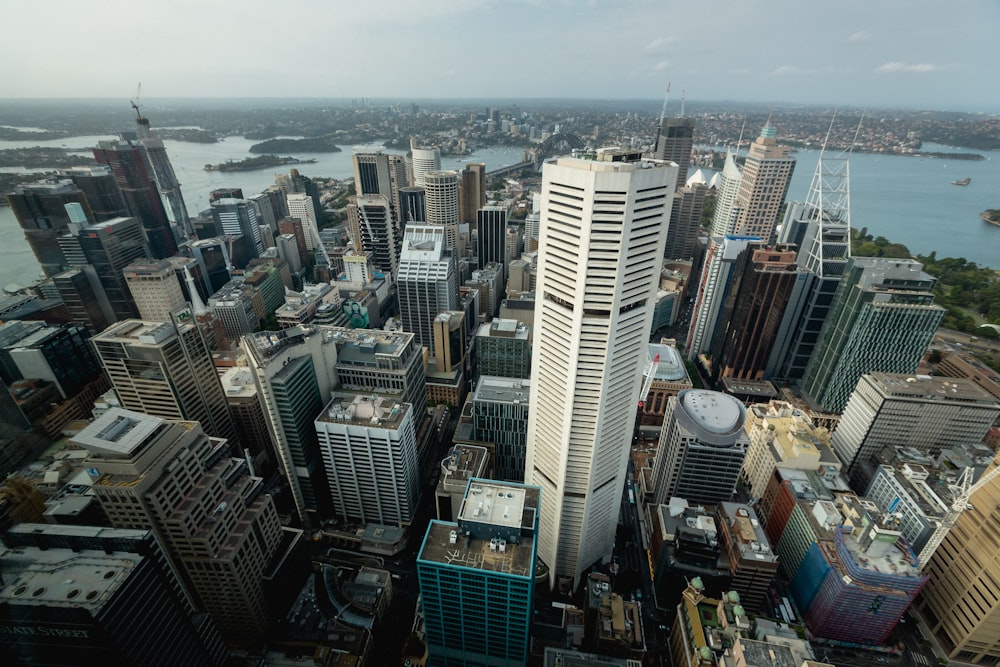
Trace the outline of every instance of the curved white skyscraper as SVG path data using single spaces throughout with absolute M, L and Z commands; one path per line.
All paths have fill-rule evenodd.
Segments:
M 534 320 L 536 347 L 532 363 L 526 482 L 543 488 L 538 555 L 550 567 L 550 585 L 564 577 L 575 587 L 588 567 L 612 554 L 655 297 L 677 174 L 676 164 L 649 160 L 628 161 L 628 156 L 606 152 L 595 161 L 566 157 L 544 165 L 538 271 Z
M 411 164 L 414 186 L 424 186 L 424 176 L 429 172 L 441 170 L 440 150 L 438 147 L 424 148 L 417 147 L 411 139 Z

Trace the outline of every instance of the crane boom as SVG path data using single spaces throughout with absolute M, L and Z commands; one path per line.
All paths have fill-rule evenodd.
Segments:
M 921 550 L 918 559 L 921 571 L 925 568 L 951 528 L 954 526 L 962 512 L 970 508 L 969 499 L 979 490 L 997 478 L 1000 473 L 1000 464 L 995 463 L 994 467 L 983 474 L 978 481 L 972 484 L 973 468 L 969 466 L 963 470 L 955 485 L 950 486 L 953 496 L 953 502 L 938 524 L 934 532 Z

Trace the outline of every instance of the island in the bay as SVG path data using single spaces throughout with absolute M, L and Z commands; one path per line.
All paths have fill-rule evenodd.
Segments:
M 282 152 L 321 153 L 342 152 L 341 148 L 335 144 L 333 136 L 308 137 L 300 139 L 282 138 L 271 139 L 252 145 L 248 150 L 252 153 L 275 153 Z
M 231 160 L 223 163 L 215 164 L 206 164 L 203 168 L 207 171 L 233 172 L 244 171 L 249 171 L 287 165 L 308 164 L 315 163 L 316 159 L 301 159 L 289 156 L 283 157 L 271 154 L 266 154 L 247 158 L 237 161 Z
M 1000 209 L 987 209 L 979 214 L 979 216 L 983 221 L 1000 227 Z

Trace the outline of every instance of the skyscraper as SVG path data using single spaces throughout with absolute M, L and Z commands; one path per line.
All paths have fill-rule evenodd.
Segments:
M 442 312 L 455 310 L 457 306 L 458 288 L 453 250 L 446 246 L 446 230 L 441 227 L 410 224 L 405 232 L 397 280 L 397 293 L 403 330 L 415 334 L 418 342 L 433 353 L 434 343 L 432 324 L 435 317 Z
M 428 172 L 441 170 L 441 166 L 440 149 L 437 147 L 423 148 L 417 146 L 415 139 L 411 138 L 411 152 L 412 186 L 424 187 L 425 176 Z
M 752 243 L 739 254 L 734 270 L 733 283 L 726 298 L 712 344 L 711 373 L 714 382 L 727 378 L 757 380 L 764 379 L 767 362 L 771 354 L 782 318 L 797 277 L 794 246 L 767 246 Z
M 70 181 L 65 180 L 50 180 L 17 186 L 16 190 L 5 197 L 24 233 L 24 236 L 44 274 L 50 278 L 69 267 L 64 257 L 57 240 L 65 231 L 72 220 L 65 204 L 75 203 L 79 205 L 85 217 L 83 222 L 92 221 L 93 217 L 87 198 L 82 191 Z
M 396 277 L 397 273 L 401 246 L 401 237 L 395 223 L 389 199 L 382 195 L 364 195 L 356 197 L 356 201 L 347 205 L 347 212 L 350 234 L 357 250 L 370 253 L 374 268 L 378 271 Z
M 547 499 L 540 523 L 539 555 L 550 569 L 550 584 L 563 577 L 575 588 L 583 572 L 595 561 L 611 557 L 615 536 L 618 501 L 622 493 L 642 370 L 668 221 L 670 200 L 678 171 L 668 163 L 647 161 L 613 161 L 623 156 L 603 151 L 597 161 L 568 158 L 544 164 L 541 225 L 534 327 L 537 344 L 532 363 L 526 482 L 540 485 Z
M 739 188 L 742 175 L 740 169 L 735 161 L 734 151 L 728 151 L 726 156 L 723 168 L 719 173 L 719 181 L 715 206 L 710 233 L 711 237 L 722 237 L 733 234 L 735 229 L 735 221 L 740 209 L 734 209 L 736 197 Z
M 539 517 L 541 489 L 533 486 L 471 478 L 456 522 L 431 521 L 417 557 L 417 568 L 430 664 L 445 666 L 485 665 L 526 666 L 528 662 L 537 549 L 540 534 Z
M 446 235 L 446 247 L 460 252 L 458 235 L 459 215 L 458 188 L 458 171 L 442 170 L 424 173 L 423 186 L 425 190 L 426 224 L 444 227 Z
M 526 379 L 480 375 L 471 401 L 473 421 L 474 437 L 479 442 L 493 443 L 492 457 L 494 472 L 491 477 L 498 480 L 513 481 L 524 479 L 530 390 L 530 381 Z
M 212 215 L 219 235 L 232 236 L 244 236 L 248 238 L 255 257 L 259 257 L 264 250 L 264 245 L 254 206 L 246 199 L 220 198 L 211 202 L 210 206 Z
M 135 110 L 137 115 L 136 123 L 139 142 L 145 151 L 148 160 L 152 168 L 153 176 L 162 198 L 166 201 L 170 216 L 177 228 L 180 236 L 194 238 L 194 230 L 189 217 L 178 180 L 168 157 L 162 140 L 157 137 L 151 132 L 148 118 L 142 116 L 136 105 Z
M 74 443 L 90 452 L 85 465 L 97 473 L 92 488 L 114 528 L 151 529 L 157 536 L 196 599 L 211 616 L 227 643 L 250 648 L 259 648 L 270 623 L 261 582 L 273 566 L 272 562 L 281 542 L 281 529 L 271 496 L 262 493 L 262 479 L 250 476 L 245 459 L 227 457 L 228 446 L 222 439 L 208 437 L 196 421 L 174 421 L 113 407 L 72 438 Z
M 426 218 L 426 194 L 423 187 L 414 186 L 400 189 L 401 206 L 401 210 L 400 231 L 407 225 L 415 223 L 421 224 L 425 222 Z
M 805 371 L 801 385 L 803 393 L 821 410 L 841 413 L 861 374 L 870 372 L 911 373 L 915 371 L 945 312 L 944 308 L 933 304 L 935 279 L 923 271 L 920 263 L 913 260 L 881 258 L 852 258 L 848 262 L 836 292 L 814 353 Z
M 79 665 L 110 664 L 209 667 L 223 663 L 226 652 L 214 624 L 192 605 L 151 530 L 20 523 L 1 536 L 6 549 L 0 550 L 0 567 L 4 574 L 0 595 L 0 654 L 11 664 Z
M 794 201 L 788 204 L 778 243 L 794 243 L 798 248 L 797 263 L 802 274 L 789 301 L 769 368 L 769 374 L 789 381 L 801 378 L 819 340 L 820 332 L 829 312 L 831 303 L 850 255 L 850 225 L 849 166 L 848 155 L 827 156 L 825 149 L 820 156 L 805 205 Z
M 677 190 L 673 196 L 670 220 L 670 228 L 663 258 L 687 260 L 693 256 L 701 226 L 701 219 L 707 187 L 703 184 L 693 184 L 689 186 L 684 186 Z
M 733 206 L 738 209 L 733 234 L 755 236 L 768 243 L 778 220 L 791 179 L 796 160 L 789 155 L 789 147 L 777 144 L 776 129 L 766 124 L 757 140 L 750 145 L 749 152 L 743 167 L 738 189 Z
M 497 206 L 490 206 L 479 209 L 476 214 L 476 228 L 478 232 L 477 247 L 478 267 L 484 267 L 490 262 L 495 262 L 504 267 L 503 275 L 505 282 L 507 273 L 506 240 L 506 231 L 507 213 L 506 208 Z
M 335 515 L 352 523 L 372 523 L 408 527 L 414 519 L 420 494 L 421 477 L 412 405 L 365 393 L 335 392 L 327 406 L 316 416 L 315 425 Z
M 653 470 L 653 482 L 655 503 L 662 504 L 675 497 L 708 503 L 731 500 L 750 442 L 744 427 L 747 415 L 745 406 L 735 397 L 719 392 L 688 388 L 669 398 Z
M 678 170 L 675 190 L 679 190 L 686 185 L 688 168 L 691 161 L 694 140 L 695 122 L 693 118 L 685 117 L 670 117 L 662 119 L 659 127 L 654 150 L 654 158 L 673 162 L 678 165 Z
M 69 168 L 61 171 L 60 175 L 70 179 L 85 195 L 95 221 L 99 222 L 118 217 L 126 217 L 130 215 L 127 208 L 121 191 L 111 170 L 106 165 Z
M 153 169 L 150 164 L 143 146 L 138 142 L 122 141 L 101 141 L 92 151 L 97 162 L 109 166 L 124 196 L 126 205 L 131 215 L 140 221 L 145 231 L 154 258 L 162 259 L 173 255 L 178 251 L 173 232 L 154 179 Z
M 472 163 L 465 166 L 461 173 L 461 180 L 459 189 L 460 221 L 464 223 L 474 223 L 477 219 L 477 211 L 485 205 L 487 200 L 486 191 L 486 165 L 482 163 Z
M 308 251 L 314 250 L 319 241 L 318 220 L 313 198 L 307 194 L 301 193 L 293 193 L 288 195 L 286 200 L 288 211 L 288 217 L 300 220 L 302 224 L 305 246 Z
M 380 147 L 372 148 L 356 148 L 353 157 L 353 165 L 357 196 L 380 195 L 389 203 L 392 213 L 391 218 L 397 229 L 400 229 L 403 223 L 400 193 L 401 189 L 407 187 L 408 182 L 406 158 L 402 155 L 388 154 L 382 151 Z
M 235 428 L 207 345 L 189 310 L 181 309 L 165 322 L 146 322 L 138 320 L 127 320 L 113 325 L 91 339 L 103 366 L 125 408 L 167 419 L 198 421 L 209 435 L 229 440 L 230 444 L 235 444 Z
M 170 259 L 155 261 L 151 260 L 135 262 L 123 268 L 123 276 L 138 310 L 139 318 L 148 321 L 165 322 L 170 320 L 170 313 L 183 306 L 187 300 L 182 284 L 174 263 Z

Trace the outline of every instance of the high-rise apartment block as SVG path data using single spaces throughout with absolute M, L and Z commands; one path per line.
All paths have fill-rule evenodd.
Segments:
M 834 450 L 843 463 L 855 489 L 863 492 L 872 479 L 876 466 L 875 455 L 885 447 L 907 447 L 935 456 L 943 450 L 981 441 L 1000 414 L 1000 404 L 971 380 L 886 373 L 870 373 L 861 376 L 849 399 L 831 440 Z
M 0 653 L 8 664 L 84 665 L 93 664 L 212 667 L 222 663 L 227 655 L 215 626 L 204 613 L 195 610 L 165 556 L 162 547 L 150 530 L 23 523 L 10 528 L 1 538 L 5 548 L 0 550 L 0 568 L 4 574 L 0 592 Z
M 541 491 L 538 487 L 471 478 L 456 522 L 431 521 L 417 558 L 417 567 L 425 627 L 425 638 L 432 665 L 500 664 L 512 667 L 527 666 L 535 579 Z
M 235 428 L 207 345 L 189 310 L 177 311 L 168 322 L 152 322 L 128 320 L 113 325 L 91 339 L 103 366 L 125 408 L 172 420 L 198 421 L 208 434 L 235 442 Z
M 395 223 L 389 199 L 381 195 L 363 195 L 357 197 L 355 201 L 347 206 L 348 221 L 352 240 L 357 251 L 370 253 L 374 268 L 378 271 L 395 277 L 397 275 L 401 244 L 401 235 Z
M 851 258 L 836 292 L 816 349 L 806 369 L 801 385 L 803 392 L 819 410 L 842 412 L 861 374 L 876 372 L 911 373 L 915 371 L 945 312 L 943 308 L 933 304 L 935 279 L 922 271 L 922 264 L 913 260 L 878 258 Z
M 538 347 L 533 352 L 526 481 L 541 486 L 547 500 L 541 519 L 538 554 L 550 569 L 550 586 L 559 578 L 576 587 L 583 572 L 595 562 L 611 556 L 615 538 L 618 501 L 622 493 L 645 353 L 677 167 L 655 161 L 620 161 L 624 156 L 608 151 L 593 160 L 566 158 L 544 165 L 537 291 L 533 326 Z
M 455 250 L 459 248 L 458 229 L 459 221 L 459 211 L 458 192 L 459 176 L 458 172 L 449 170 L 438 170 L 424 174 L 422 186 L 425 191 L 426 225 L 441 226 L 445 231 L 446 247 Z
M 384 525 L 407 526 L 413 521 L 419 498 L 421 480 L 413 406 L 373 394 L 336 392 L 314 421 L 335 515 L 354 524 L 375 523 Z
M 289 217 L 301 221 L 304 244 L 307 251 L 313 251 L 319 242 L 319 222 L 314 200 L 310 195 L 303 193 L 291 193 L 287 195 L 286 202 Z M 279 231 L 287 234 L 281 228 L 279 223 Z
M 208 437 L 196 421 L 175 422 L 113 407 L 75 436 L 72 441 L 89 452 L 86 465 L 97 473 L 92 488 L 114 528 L 151 529 L 157 536 L 200 607 L 208 612 L 228 644 L 258 648 L 270 623 L 262 583 L 280 546 L 282 532 L 273 500 L 263 492 L 262 479 L 249 476 L 245 459 L 228 457 L 229 445 L 222 439 Z
M 653 470 L 653 489 L 656 502 L 660 505 L 673 496 L 699 502 L 731 501 L 750 440 L 745 432 L 746 410 L 743 404 L 730 395 L 708 390 L 690 389 L 669 398 Z

